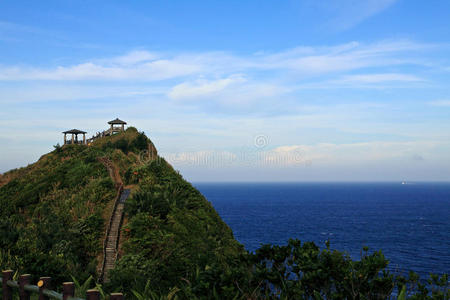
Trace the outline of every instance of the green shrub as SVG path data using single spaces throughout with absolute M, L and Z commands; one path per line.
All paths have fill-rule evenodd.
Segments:
M 114 144 L 113 142 L 112 147 L 120 150 L 125 153 L 128 153 L 129 146 L 127 140 L 124 139 L 124 138 L 120 138 L 122 139 L 118 139 Z
M 139 152 L 148 149 L 149 141 L 148 139 L 143 132 L 138 134 L 137 138 L 136 138 L 131 142 L 130 147 L 132 149 L 136 152 Z

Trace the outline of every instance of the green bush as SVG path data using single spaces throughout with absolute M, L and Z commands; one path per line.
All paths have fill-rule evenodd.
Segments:
M 141 152 L 139 151 L 147 150 L 149 145 L 149 141 L 148 139 L 143 132 L 138 134 L 137 138 L 136 138 L 131 142 L 130 147 L 132 149 L 136 152 Z
M 122 139 L 118 139 L 114 144 L 113 142 L 112 147 L 120 150 L 124 152 L 124 153 L 128 153 L 129 146 L 127 140 L 123 139 L 125 138 L 120 138 Z

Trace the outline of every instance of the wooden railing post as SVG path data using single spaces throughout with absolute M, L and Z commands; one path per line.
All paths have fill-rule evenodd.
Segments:
M 20 300 L 29 300 L 30 298 L 30 293 L 25 290 L 24 287 L 26 285 L 30 284 L 30 280 L 31 276 L 30 274 L 24 274 L 19 276 L 19 296 Z
M 100 300 L 100 292 L 96 289 L 91 289 L 86 292 L 86 300 Z
M 45 289 L 49 289 L 51 280 L 51 277 L 41 277 L 37 285 L 39 288 L 39 300 L 47 300 L 51 299 L 47 296 L 43 294 L 43 290 Z
M 123 300 L 124 298 L 123 299 L 123 294 L 121 293 L 111 293 L 110 296 L 110 300 Z
M 11 270 L 6 270 L 2 271 L 2 276 L 3 280 L 2 285 L 2 299 L 5 300 L 12 300 L 12 288 L 7 285 L 7 281 L 13 279 L 13 271 Z
M 64 282 L 63 285 L 63 300 L 67 300 L 69 296 L 72 297 L 74 297 L 75 290 L 75 286 L 73 282 Z

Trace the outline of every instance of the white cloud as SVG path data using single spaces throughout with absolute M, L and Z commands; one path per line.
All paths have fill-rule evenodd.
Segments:
M 422 64 L 421 60 L 411 57 L 412 53 L 433 47 L 431 45 L 412 43 L 414 42 L 406 41 L 385 41 L 378 43 L 366 45 L 354 42 L 331 47 L 320 47 L 312 48 L 310 52 L 300 53 L 290 50 L 261 58 L 261 60 L 255 67 L 269 69 L 285 69 L 312 75 L 340 72 L 369 68 L 387 66 L 402 65 L 406 64 L 413 65 Z M 409 54 L 403 55 L 406 51 Z
M 450 100 L 438 100 L 436 101 L 435 101 L 429 103 L 433 106 L 444 107 L 450 107 Z
M 209 103 L 214 102 L 224 106 L 238 106 L 242 107 L 256 102 L 262 103 L 268 99 L 285 94 L 291 91 L 291 88 L 284 86 L 280 83 L 250 81 L 241 75 L 231 75 L 233 76 L 212 80 L 200 79 L 184 82 L 173 87 L 167 94 L 170 99 L 179 100 L 208 100 Z
M 425 154 L 435 153 L 427 156 L 438 158 L 436 152 L 438 148 L 442 146 L 449 147 L 450 143 L 430 141 L 397 142 L 373 141 L 368 142 L 344 144 L 322 143 L 314 145 L 298 145 L 280 146 L 268 152 L 274 160 L 278 159 L 285 162 L 292 162 L 292 164 L 300 163 L 303 161 L 310 161 L 315 164 L 324 165 L 350 165 L 380 162 L 386 162 L 398 160 L 413 160 L 414 157 L 421 157 Z M 283 159 L 287 157 L 291 159 Z
M 7 104 L 25 102 L 37 102 L 74 101 L 110 99 L 114 99 L 121 98 L 126 100 L 130 100 L 139 97 L 161 96 L 165 94 L 167 89 L 163 87 L 148 87 L 123 85 L 107 86 L 93 86 L 63 82 L 51 82 L 50 84 L 36 83 L 24 83 L 21 89 L 18 89 L 14 86 L 0 88 L 0 103 Z
M 168 94 L 169 97 L 173 99 L 188 98 L 195 98 L 207 96 L 211 96 L 235 84 L 245 82 L 245 78 L 239 75 L 234 75 L 227 78 L 209 81 L 204 79 L 199 79 L 192 82 L 185 82 L 177 85 L 172 88 Z
M 209 151 L 194 151 L 190 152 L 170 153 L 162 153 L 162 155 L 169 163 L 178 167 L 181 166 L 203 167 L 212 168 L 210 167 L 217 168 L 226 167 L 235 164 L 238 155 L 228 151 Z
M 333 10 L 334 16 L 329 24 L 332 30 L 342 31 L 351 28 L 369 18 L 385 10 L 394 4 L 398 0 L 361 0 L 357 1 L 351 0 L 334 0 L 330 1 L 327 1 L 328 8 Z
M 414 82 L 423 81 L 425 80 L 416 76 L 407 74 L 391 73 L 383 73 L 379 74 L 369 74 L 347 75 L 332 82 L 339 83 L 368 83 L 368 84 L 372 83 L 393 82 Z
M 138 51 L 132 51 L 122 56 L 117 57 L 112 59 L 112 61 L 121 65 L 132 65 L 143 62 L 155 60 L 159 57 L 158 56 L 157 54 L 146 51 L 140 50 L 136 50 Z
M 36 27 L 28 26 L 16 23 L 0 21 L 0 34 L 1 38 L 11 39 L 12 40 L 17 40 L 18 33 L 25 34 L 46 36 L 56 38 L 60 37 L 56 33 L 52 31 L 46 30 Z
M 193 74 L 200 71 L 200 66 L 181 61 L 161 59 L 136 65 L 125 66 L 121 65 L 103 65 L 89 62 L 67 67 L 58 67 L 54 69 L 21 68 L 13 67 L 0 69 L 0 80 L 6 81 L 35 80 L 65 81 L 80 80 L 128 80 L 151 81 L 168 79 Z
M 448 148 L 449 144 L 425 141 L 409 142 L 373 142 L 342 144 L 323 143 L 314 145 L 295 145 L 281 146 L 269 151 L 264 152 L 261 156 L 264 165 L 274 167 L 299 167 L 303 166 L 328 167 L 341 167 L 352 168 L 356 166 L 363 166 L 369 164 L 373 165 L 378 163 L 385 164 L 401 162 L 409 162 L 413 163 L 419 161 L 415 158 L 427 156 L 436 159 L 441 155 L 437 149 L 444 144 Z
M 422 141 L 402 142 L 375 141 L 371 142 L 342 144 L 324 143 L 309 145 L 290 145 L 280 146 L 270 150 L 261 151 L 257 148 L 252 147 L 234 151 L 223 151 L 203 150 L 188 152 L 171 152 L 162 154 L 168 161 L 176 167 L 192 167 L 221 168 L 225 167 L 252 168 L 265 168 L 308 167 L 312 166 L 320 168 L 325 167 L 338 167 L 353 168 L 357 166 L 384 164 L 382 165 L 396 164 L 400 162 L 412 164 L 425 162 L 425 157 L 429 157 L 436 162 L 449 163 L 448 158 L 443 157 L 439 149 L 450 147 L 450 143 Z
M 239 56 L 222 52 L 181 53 L 174 55 L 161 53 L 157 54 L 146 51 L 133 51 L 121 56 L 108 59 L 94 60 L 78 64 L 53 68 L 40 68 L 29 66 L 0 66 L 0 81 L 43 80 L 125 80 L 156 81 L 183 77 L 193 81 L 189 76 L 203 76 L 206 82 L 238 74 L 260 76 L 261 72 L 270 77 L 272 73 L 290 71 L 295 73 L 289 75 L 293 78 L 307 78 L 311 76 L 341 72 L 362 70 L 366 68 L 401 65 L 418 65 L 423 64 L 419 59 L 413 57 L 412 53 L 425 49 L 428 45 L 420 44 L 407 41 L 386 41 L 378 43 L 366 45 L 354 42 L 330 47 L 300 47 L 274 53 L 261 53 Z

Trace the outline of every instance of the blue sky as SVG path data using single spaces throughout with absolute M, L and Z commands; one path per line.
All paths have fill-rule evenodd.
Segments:
M 77 128 L 93 133 L 105 128 L 107 121 L 118 117 L 148 134 L 162 154 L 188 179 L 194 181 L 333 181 L 450 180 L 450 1 L 363 0 L 293 1 L 1 1 L 0 12 L 0 172 L 31 163 L 62 141 L 62 130 Z

